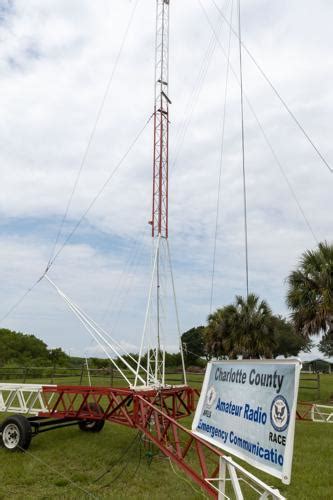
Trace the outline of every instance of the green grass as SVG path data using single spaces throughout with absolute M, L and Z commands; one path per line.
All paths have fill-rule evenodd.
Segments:
M 73 427 L 38 435 L 33 441 L 28 453 L 11 453 L 0 449 L 0 498 L 4 500 L 10 499 L 77 499 L 94 497 L 104 499 L 170 499 L 174 500 L 197 499 L 205 497 L 195 484 L 190 482 L 175 466 L 173 471 L 168 460 L 154 449 L 154 456 L 151 464 L 146 449 L 136 441 L 128 452 L 124 453 L 136 436 L 136 431 L 118 425 L 106 423 L 105 427 L 100 434 L 84 433 Z M 310 500 L 314 499 L 329 500 L 333 498 L 333 425 L 308 422 L 296 422 L 296 430 L 292 481 L 290 486 L 283 486 L 280 481 L 247 466 L 245 467 L 270 485 L 277 487 L 289 499 Z M 321 375 L 321 402 L 328 402 L 333 392 L 333 375 Z M 303 390 L 299 393 L 300 399 L 314 400 L 315 391 Z M 200 381 L 198 376 L 190 375 L 190 382 L 199 387 Z M 96 479 L 109 469 L 107 474 L 96 483 Z M 100 385 L 107 385 L 109 381 L 100 380 Z M 70 385 L 71 380 L 66 378 L 63 382 Z M 191 425 L 188 418 L 185 425 Z
M 299 399 L 302 400 L 323 403 L 323 404 L 331 401 L 333 404 L 333 374 L 320 374 L 320 397 L 317 397 L 317 392 L 314 388 L 317 384 L 312 380 L 317 376 L 313 374 L 303 374 L 302 372 L 301 376 L 300 387 L 308 386 L 309 388 L 299 390 Z

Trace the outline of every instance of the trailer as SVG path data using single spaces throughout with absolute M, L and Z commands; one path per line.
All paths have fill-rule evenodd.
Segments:
M 198 391 L 186 385 L 165 387 L 157 390 L 146 387 L 138 389 L 105 387 L 23 384 L 0 384 L 0 412 L 13 413 L 1 423 L 1 441 L 6 450 L 23 452 L 29 448 L 32 439 L 41 433 L 76 425 L 82 432 L 101 432 L 106 422 L 123 425 L 137 429 L 167 457 L 173 462 L 207 494 L 212 498 L 226 498 L 226 489 L 231 488 L 237 500 L 243 499 L 242 485 L 249 487 L 258 494 L 258 498 L 285 500 L 278 490 L 270 487 L 240 466 L 218 449 L 180 424 L 179 420 L 189 416 L 195 410 Z

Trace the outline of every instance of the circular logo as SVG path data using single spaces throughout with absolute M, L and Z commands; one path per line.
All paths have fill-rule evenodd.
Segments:
M 286 399 L 281 395 L 277 395 L 273 400 L 271 405 L 270 416 L 271 423 L 275 430 L 279 432 L 283 432 L 288 426 L 290 418 L 290 412 L 288 404 Z
M 216 398 L 217 394 L 215 389 L 214 386 L 211 386 L 207 392 L 206 399 L 206 403 L 208 407 L 212 406 Z

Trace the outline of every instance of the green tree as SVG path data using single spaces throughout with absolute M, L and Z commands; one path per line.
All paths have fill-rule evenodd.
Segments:
M 52 365 L 55 366 L 57 365 L 64 366 L 68 364 L 70 360 L 70 357 L 60 348 L 49 349 L 49 361 L 50 359 Z
M 326 336 L 326 341 L 333 341 L 333 246 L 325 242 L 319 244 L 317 249 L 312 251 L 309 250 L 303 253 L 298 268 L 290 274 L 287 280 L 288 286 L 287 299 L 287 303 L 292 312 L 291 315 L 296 331 L 306 338 L 323 332 Z
M 109 359 L 102 358 L 98 358 L 92 357 L 93 358 L 89 358 L 88 362 L 90 366 L 94 368 L 101 369 L 110 367 L 110 363 L 111 363 Z M 125 368 L 124 366 L 123 368 Z
M 184 353 L 185 361 L 187 365 L 195 365 L 200 357 L 205 356 L 205 345 L 204 336 L 205 326 L 198 326 L 190 329 L 182 334 L 181 339 Z
M 230 314 L 229 324 L 231 325 L 231 335 L 227 338 L 226 347 L 233 357 L 240 354 L 245 358 L 249 358 L 272 357 L 275 342 L 274 337 L 274 330 L 272 320 L 272 312 L 266 301 L 260 300 L 258 296 L 252 293 L 246 299 L 240 296 L 236 296 L 235 303 L 231 306 L 229 314 Z
M 214 357 L 219 359 L 225 357 L 230 354 L 225 347 L 225 343 L 228 336 L 230 336 L 231 328 L 229 323 L 230 313 L 230 306 L 226 306 L 218 309 L 213 313 L 208 316 L 208 324 L 205 330 L 205 350 L 209 358 Z
M 219 309 L 208 317 L 207 336 L 207 351 L 213 356 L 221 357 L 226 356 L 234 358 L 241 354 L 243 358 L 249 358 L 272 357 L 273 352 L 275 345 L 274 332 L 271 309 L 264 300 L 260 300 L 258 296 L 254 294 L 250 294 L 246 299 L 240 296 L 236 296 L 234 303 L 223 308 Z
M 0 367 L 5 365 L 8 366 L 46 366 L 52 364 L 68 364 L 70 359 L 60 348 L 48 350 L 46 343 L 31 334 L 25 334 L 7 329 L 0 329 Z
M 41 363 L 43 359 L 45 364 L 47 363 L 48 355 L 47 345 L 41 340 L 32 335 L 26 335 L 20 332 L 12 331 L 8 329 L 0 329 L 0 366 L 10 363 L 13 365 L 32 365 L 37 363 Z
M 310 340 L 305 338 L 295 331 L 293 324 L 289 321 L 281 316 L 273 316 L 272 321 L 273 321 L 274 335 L 275 344 L 273 350 L 273 357 L 280 355 L 282 355 L 286 357 L 291 356 L 297 356 L 300 351 L 310 351 L 312 344 Z
M 322 339 L 319 344 L 319 351 L 329 357 L 333 356 L 333 339 L 331 334 L 327 333 L 323 335 Z
M 168 367 L 181 367 L 182 363 L 181 357 L 180 353 L 171 353 L 165 352 L 165 366 Z

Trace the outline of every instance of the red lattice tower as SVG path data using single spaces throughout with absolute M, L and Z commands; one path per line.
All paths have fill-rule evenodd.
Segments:
M 153 185 L 152 218 L 151 222 L 152 228 L 152 237 L 160 236 L 164 238 L 168 238 L 168 166 L 169 156 L 168 152 L 169 144 L 169 105 L 171 102 L 168 96 L 169 54 L 169 0 L 157 0 L 156 19 L 155 69 L 155 92 L 154 115 L 154 147 L 153 170 Z

